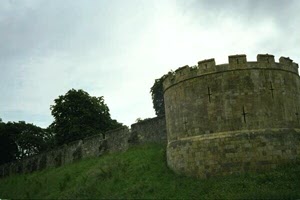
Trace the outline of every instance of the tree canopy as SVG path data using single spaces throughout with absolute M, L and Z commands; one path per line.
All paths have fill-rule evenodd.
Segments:
M 155 81 L 153 85 L 150 90 L 150 92 L 152 96 L 153 107 L 157 116 L 161 116 L 165 115 L 164 99 L 163 88 L 163 82 L 167 75 L 164 75 L 160 78 L 155 80 Z
M 18 150 L 17 145 L 13 139 L 12 135 L 11 135 L 5 130 L 6 128 L 6 124 L 2 122 L 2 119 L 0 122 L 0 164 L 1 164 L 15 160 L 18 154 Z
M 10 122 L 4 123 L 0 117 L 0 164 L 37 154 L 54 147 L 54 146 L 63 144 L 92 135 L 102 133 L 103 135 L 106 131 L 118 128 L 123 125 L 115 120 L 111 119 L 108 106 L 105 104 L 103 96 L 99 97 L 90 96 L 86 91 L 71 89 L 64 95 L 59 96 L 58 98 L 54 100 L 55 104 L 50 107 L 52 114 L 54 118 L 54 122 L 46 129 L 41 128 L 32 124 L 26 123 L 24 121 L 16 122 Z
M 6 123 L 0 122 L 0 163 L 8 162 L 26 157 L 37 154 L 48 149 L 53 146 L 50 143 L 52 136 L 48 131 L 32 124 L 28 124 L 23 121 L 18 122 L 8 122 Z
M 92 135 L 106 132 L 106 131 L 120 127 L 123 125 L 114 120 L 111 119 L 108 106 L 104 102 L 104 96 L 98 97 L 90 96 L 86 91 L 80 90 L 71 89 L 64 95 L 59 96 L 58 98 L 54 100 L 55 104 L 50 107 L 52 114 L 54 118 L 54 122 L 50 126 L 51 131 L 55 133 L 55 138 L 58 145 L 59 145 L 83 138 Z
M 9 128 L 6 129 L 12 129 L 16 133 L 11 133 L 15 135 L 14 136 L 15 141 L 17 144 L 19 149 L 19 153 L 18 158 L 22 158 L 37 154 L 41 152 L 49 149 L 53 147 L 53 135 L 48 131 L 47 130 L 37 126 L 29 123 L 25 123 L 24 121 L 20 121 L 18 122 L 9 122 L 5 125 Z

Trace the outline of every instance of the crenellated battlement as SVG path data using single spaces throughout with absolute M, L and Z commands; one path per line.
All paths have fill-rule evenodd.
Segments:
M 179 68 L 173 73 L 169 73 L 164 82 L 164 89 L 168 88 L 172 85 L 182 81 L 196 77 L 214 73 L 218 73 L 223 72 L 235 70 L 256 69 L 275 69 L 289 71 L 295 73 L 299 75 L 298 70 L 298 64 L 293 62 L 294 61 L 287 57 L 280 57 L 279 62 L 275 62 L 274 55 L 266 54 L 257 54 L 257 61 L 252 61 L 248 62 L 246 55 L 242 54 L 240 55 L 232 55 L 228 56 L 228 64 L 224 64 L 216 65 L 215 58 L 203 60 L 198 62 L 198 65 L 191 67 L 187 65 Z
M 258 54 L 257 57 L 257 62 L 261 64 L 273 64 L 275 63 L 275 59 L 273 55 L 267 54 Z
M 247 60 L 246 55 L 242 54 L 244 55 L 232 55 L 228 57 L 229 65 L 235 67 L 235 68 L 240 67 L 245 67 L 247 63 Z

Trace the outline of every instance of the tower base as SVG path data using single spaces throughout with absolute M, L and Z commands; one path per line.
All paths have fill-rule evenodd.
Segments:
M 240 174 L 245 172 L 258 171 L 273 169 L 282 164 L 295 161 L 300 158 L 300 129 L 267 129 L 263 130 L 259 130 L 227 132 L 222 133 L 206 134 L 198 136 L 183 138 L 173 141 L 168 141 L 167 152 L 167 158 L 168 166 L 177 173 L 202 178 L 208 178 L 212 176 L 218 176 L 234 174 Z

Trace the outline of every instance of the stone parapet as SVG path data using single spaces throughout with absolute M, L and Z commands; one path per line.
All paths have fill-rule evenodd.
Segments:
M 216 65 L 214 58 L 210 59 L 199 61 L 197 66 L 190 67 L 187 65 L 178 69 L 173 73 L 169 73 L 165 79 L 163 85 L 164 83 L 164 91 L 176 84 L 183 81 L 201 76 L 207 75 L 208 74 L 217 73 L 235 70 L 256 69 L 258 68 L 263 69 L 267 68 L 272 69 L 283 70 L 298 74 L 298 64 L 293 62 L 290 58 L 280 57 L 279 62 L 275 62 L 274 56 L 269 54 L 257 54 L 257 62 L 248 62 L 245 54 L 240 55 L 232 55 L 228 57 L 228 64 L 224 64 Z

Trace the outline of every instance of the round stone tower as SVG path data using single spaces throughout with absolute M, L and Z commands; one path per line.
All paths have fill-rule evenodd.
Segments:
M 167 159 L 169 167 L 178 173 L 205 178 L 210 176 L 221 175 L 274 168 L 279 164 L 297 159 L 300 154 L 300 82 L 298 71 L 298 65 L 288 58 L 282 57 L 276 63 L 273 55 L 265 55 L 259 54 L 256 62 L 247 62 L 246 55 L 239 55 L 229 56 L 229 64 L 216 65 L 214 59 L 200 61 L 196 67 L 185 66 L 168 75 L 164 82 L 164 94 L 166 121 L 168 138 Z

